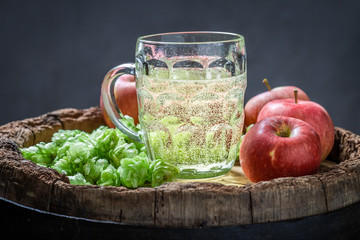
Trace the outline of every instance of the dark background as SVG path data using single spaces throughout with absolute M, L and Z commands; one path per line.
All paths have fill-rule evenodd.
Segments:
M 99 105 L 100 87 L 103 77 L 110 68 L 121 63 L 133 61 L 137 36 L 172 31 L 206 30 L 236 32 L 245 36 L 248 56 L 248 86 L 245 100 L 267 89 L 261 82 L 266 76 L 273 87 L 284 85 L 295 85 L 304 90 L 312 100 L 325 107 L 333 119 L 334 124 L 360 134 L 360 109 L 358 104 L 360 100 L 360 84 L 358 71 L 360 67 L 360 1 L 296 1 L 282 0 L 244 1 L 240 0 L 228 1 L 198 1 L 194 0 L 158 1 L 97 1 L 93 0 L 43 1 L 1 1 L 0 2 L 0 109 L 0 125 L 12 121 L 40 115 L 50 111 L 68 107 L 85 108 Z

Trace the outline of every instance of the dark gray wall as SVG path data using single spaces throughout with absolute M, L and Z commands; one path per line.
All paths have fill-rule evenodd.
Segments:
M 246 100 L 258 93 L 266 90 L 260 81 L 265 77 L 269 79 L 273 87 L 281 85 L 295 85 L 307 92 L 311 99 L 323 105 L 333 118 L 334 124 L 360 134 L 360 119 L 359 96 L 360 84 L 358 71 L 360 67 L 360 1 L 317 1 L 313 0 L 299 1 L 284 0 L 274 1 L 267 0 L 259 1 L 226 0 L 214 1 L 179 0 L 175 1 L 98 1 L 94 0 L 42 1 L 0 1 L 0 61 L 1 66 L 0 77 L 0 124 L 12 121 L 40 115 L 46 112 L 66 107 L 85 108 L 98 105 L 101 84 L 103 77 L 110 68 L 121 63 L 133 61 L 136 38 L 141 35 L 171 31 L 204 30 L 226 31 L 239 33 L 245 36 L 248 55 L 248 86 L 246 94 Z

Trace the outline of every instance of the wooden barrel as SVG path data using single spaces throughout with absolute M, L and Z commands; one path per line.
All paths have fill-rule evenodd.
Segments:
M 104 124 L 100 108 L 94 107 L 86 110 L 64 109 L 48 113 L 38 117 L 9 123 L 0 127 L 0 196 L 1 226 L 15 236 L 24 233 L 28 236 L 40 234 L 53 238 L 85 238 L 99 236 L 103 239 L 118 237 L 142 238 L 191 239 L 209 237 L 223 239 L 239 237 L 245 239 L 306 239 L 327 237 L 325 239 L 352 239 L 360 233 L 360 154 L 360 136 L 338 127 L 335 128 L 335 144 L 329 157 L 322 165 L 318 173 L 310 176 L 280 178 L 269 181 L 254 183 L 248 181 L 237 164 L 227 176 L 215 180 L 195 181 L 183 181 L 168 183 L 156 188 L 128 189 L 124 187 L 107 187 L 91 185 L 71 185 L 68 178 L 52 169 L 41 167 L 23 158 L 17 147 L 27 147 L 42 141 L 50 141 L 52 134 L 61 129 L 78 129 L 90 132 L 99 126 Z

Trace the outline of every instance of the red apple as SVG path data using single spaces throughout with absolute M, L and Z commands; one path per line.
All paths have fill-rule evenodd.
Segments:
M 304 100 L 310 100 L 306 93 L 302 90 L 294 86 L 286 86 L 278 87 L 271 89 L 266 78 L 263 81 L 268 88 L 268 91 L 259 94 L 251 98 L 246 104 L 244 109 L 245 113 L 245 124 L 244 128 L 253 124 L 257 122 L 258 115 L 263 106 L 267 103 L 272 100 L 279 99 L 284 99 L 293 97 L 294 88 L 298 89 L 298 98 Z
M 300 119 L 306 122 L 312 126 L 316 131 L 320 137 L 322 153 L 322 160 L 326 159 L 330 152 L 333 146 L 334 142 L 334 128 L 332 120 L 330 116 L 326 110 L 322 106 L 315 102 L 311 101 L 294 100 L 294 98 L 290 99 L 274 100 L 266 104 L 261 110 L 258 116 L 258 121 L 273 116 L 285 116 Z
M 123 115 L 127 115 L 133 118 L 135 125 L 139 123 L 138 116 L 138 105 L 137 100 L 136 89 L 135 76 L 129 74 L 121 75 L 115 84 L 115 99 L 117 104 Z M 115 127 L 108 115 L 104 107 L 102 98 L 100 95 L 100 105 L 105 123 L 111 128 L 115 128 Z M 116 68 L 110 71 L 110 77 L 116 74 L 118 68 Z
M 320 138 L 312 126 L 305 122 L 299 119 L 281 116 L 273 116 L 265 119 L 254 124 L 244 138 L 241 144 L 240 151 L 240 163 L 245 175 L 250 181 L 255 182 L 264 181 L 280 177 L 292 177 L 315 174 L 321 163 L 321 149 Z

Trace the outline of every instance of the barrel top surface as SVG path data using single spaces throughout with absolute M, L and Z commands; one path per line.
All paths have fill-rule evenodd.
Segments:
M 93 185 L 82 186 L 70 184 L 68 178 L 52 169 L 41 167 L 23 158 L 17 147 L 27 147 L 42 141 L 47 142 L 55 132 L 61 129 L 77 129 L 89 132 L 104 123 L 99 106 L 81 110 L 71 108 L 54 111 L 37 117 L 13 122 L 0 126 L 0 196 L 25 206 L 49 212 L 83 218 L 145 226 L 172 227 L 234 226 L 261 223 L 265 223 L 296 219 L 327 213 L 352 205 L 360 201 L 360 136 L 339 127 L 335 127 L 335 145 L 328 159 L 322 163 L 318 173 L 308 176 L 280 178 L 252 184 L 245 176 L 240 166 L 236 164 L 229 174 L 212 179 L 194 180 L 180 180 L 176 182 L 166 183 L 156 188 L 148 188 L 128 189 L 124 187 L 105 187 Z

